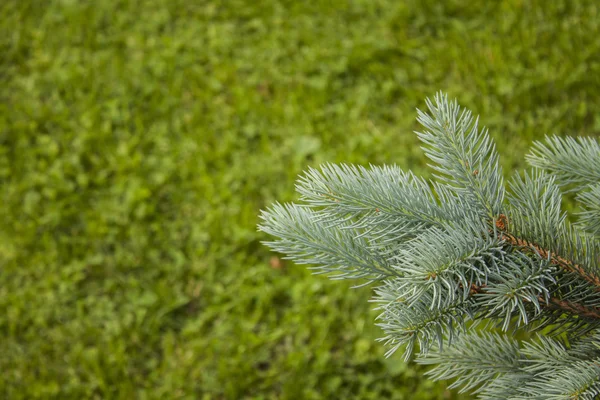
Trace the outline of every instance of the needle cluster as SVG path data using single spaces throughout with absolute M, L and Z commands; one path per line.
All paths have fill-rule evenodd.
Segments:
M 440 93 L 427 102 L 427 111 L 418 111 L 418 120 L 424 128 L 417 134 L 435 173 L 435 180 L 426 180 L 396 166 L 327 165 L 306 171 L 295 185 L 301 197 L 298 203 L 276 204 L 262 212 L 259 229 L 275 237 L 265 244 L 296 262 L 310 265 L 318 272 L 327 273 L 335 279 L 362 278 L 367 284 L 376 283 L 374 299 L 381 313 L 378 319 L 390 354 L 401 348 L 407 360 L 416 352 L 419 363 L 436 365 L 428 374 L 437 380 L 453 379 L 452 387 L 473 391 L 482 399 L 595 399 L 600 393 L 600 145 L 595 139 L 547 137 L 545 142 L 536 142 L 527 158 L 533 169 L 513 176 L 506 185 L 493 141 L 470 112 Z M 561 207 L 562 190 L 577 191 L 576 200 L 581 210 L 575 223 L 570 223 Z M 516 340 L 518 330 L 537 331 L 525 340 Z

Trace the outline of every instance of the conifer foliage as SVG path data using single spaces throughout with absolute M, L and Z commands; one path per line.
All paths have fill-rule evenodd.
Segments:
M 437 380 L 453 379 L 451 386 L 476 393 L 480 399 L 593 399 L 600 395 L 600 147 L 595 139 L 547 137 L 545 142 L 535 143 L 527 159 L 533 168 L 525 173 L 517 173 L 505 184 L 493 141 L 471 113 L 440 93 L 427 102 L 428 112 L 418 111 L 418 120 L 424 129 L 417 134 L 436 174 L 432 182 L 394 166 L 327 165 L 306 171 L 295 185 L 301 197 L 298 203 L 275 204 L 262 213 L 259 229 L 275 237 L 265 244 L 300 264 L 309 264 L 319 273 L 327 273 L 335 279 L 360 278 L 366 283 L 376 283 L 374 299 L 381 313 L 378 319 L 390 354 L 401 348 L 408 360 L 416 350 L 418 363 L 435 365 L 427 374 Z M 562 191 L 574 191 L 581 211 L 573 224 L 561 208 Z M 516 335 L 521 330 L 537 332 L 529 335 Z

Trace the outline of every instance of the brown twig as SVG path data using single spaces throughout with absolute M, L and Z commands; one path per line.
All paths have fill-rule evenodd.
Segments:
M 600 319 L 600 308 L 594 307 L 587 307 L 580 304 L 574 303 L 566 300 L 562 300 L 555 297 L 550 297 L 547 301 L 543 296 L 539 296 L 538 299 L 541 304 L 556 309 L 560 309 L 564 311 L 588 318 L 593 319 Z M 486 288 L 486 284 L 480 285 L 472 284 L 470 285 L 469 294 L 471 295 L 484 293 Z M 527 301 L 529 300 L 523 299 Z
M 593 319 L 600 319 L 600 309 L 596 308 L 586 307 L 580 304 L 570 302 L 565 300 L 561 300 L 554 297 L 551 297 L 548 302 L 548 305 L 572 313 L 588 318 Z
M 517 238 L 506 232 L 508 225 L 508 218 L 502 213 L 495 222 L 496 227 L 501 231 L 501 238 L 514 246 L 533 249 L 535 251 L 543 258 L 549 259 L 554 264 L 559 266 L 565 270 L 579 275 L 584 279 L 593 284 L 596 288 L 596 290 L 600 291 L 600 277 L 587 273 L 583 267 L 547 250 L 536 244 L 523 239 Z
M 517 238 L 506 232 L 508 225 L 508 218 L 502 213 L 495 222 L 495 227 L 501 231 L 500 236 L 502 239 L 516 247 L 527 248 L 534 250 L 542 257 L 548 259 L 553 263 L 567 271 L 576 273 L 594 285 L 600 292 L 600 277 L 590 275 L 580 266 L 566 259 L 547 250 L 536 244 L 523 239 Z M 540 295 L 537 299 L 541 305 L 553 309 L 557 309 L 583 317 L 591 319 L 600 319 L 600 307 L 587 307 L 583 305 L 554 297 L 546 298 Z M 469 289 L 469 295 L 473 295 L 485 293 L 487 289 L 486 284 L 478 285 L 471 283 Z M 436 278 L 436 273 L 431 273 L 426 279 Z M 463 288 L 463 284 L 459 284 L 459 288 Z M 524 301 L 530 301 L 525 298 Z

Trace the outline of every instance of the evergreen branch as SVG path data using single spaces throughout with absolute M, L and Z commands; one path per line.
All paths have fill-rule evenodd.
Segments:
M 512 178 L 507 199 L 495 148 L 485 130 L 479 131 L 477 119 L 439 93 L 434 102 L 427 100 L 428 113 L 419 111 L 419 120 L 425 129 L 419 136 L 440 180 L 428 182 L 396 167 L 364 167 L 325 165 L 320 170 L 310 169 L 296 184 L 305 205 L 276 205 L 264 212 L 259 229 L 278 238 L 267 245 L 299 263 L 315 264 L 319 272 L 338 272 L 337 278 L 364 278 L 383 281 L 373 301 L 380 302 L 378 324 L 384 331 L 389 355 L 405 345 L 404 358 L 409 359 L 417 344 L 424 364 L 438 364 L 429 374 L 436 379 L 455 379 L 453 386 L 476 391 L 481 399 L 591 399 L 600 394 L 600 244 L 597 240 L 600 229 L 600 145 L 592 139 L 547 139 L 548 145 L 537 144 L 528 159 L 533 165 L 547 169 L 556 176 L 537 170 Z M 545 338 L 521 348 L 516 341 L 493 335 L 463 335 L 468 321 L 498 322 L 502 328 L 551 329 L 544 334 L 564 333 L 572 346 Z M 584 209 L 577 225 L 588 233 L 577 230 L 566 221 L 559 184 L 589 189 L 576 197 Z
M 538 334 L 537 341 L 525 341 L 522 352 L 526 359 L 526 363 L 525 370 L 533 374 L 540 374 L 547 370 L 550 365 L 553 368 L 560 368 L 581 360 L 581 358 L 572 355 L 563 340 L 553 339 L 548 338 L 542 335 Z
M 396 261 L 394 268 L 402 274 L 397 280 L 405 287 L 410 288 L 410 294 L 405 294 L 409 305 L 420 298 L 424 293 L 428 293 L 432 298 L 431 308 L 444 306 L 459 299 L 466 300 L 469 295 L 469 285 L 484 285 L 488 280 L 488 276 L 499 269 L 499 265 L 504 259 L 505 254 L 497 237 L 475 234 L 477 227 L 471 227 L 467 226 L 449 231 L 432 228 L 413 240 L 394 257 Z
M 512 215 L 513 225 L 519 221 L 519 228 L 531 236 L 537 238 L 537 242 L 543 245 L 554 242 L 556 232 L 560 231 L 565 226 L 566 213 L 560 210 L 562 197 L 559 187 L 555 183 L 555 178 L 540 170 L 533 170 L 531 174 L 525 171 L 523 179 L 516 173 L 509 183 L 510 191 L 508 195 L 509 204 L 508 213 Z
M 517 341 L 509 338 L 505 335 L 500 335 L 493 333 L 478 334 L 465 334 L 458 338 L 453 347 L 445 351 L 431 352 L 421 356 L 415 361 L 423 365 L 437 365 L 425 374 L 434 380 L 444 380 L 455 379 L 449 388 L 461 388 L 459 394 L 474 389 L 476 394 L 483 388 L 482 384 L 487 384 L 503 375 L 517 372 L 523 365 L 520 355 L 519 345 Z
M 392 276 L 397 274 L 386 258 L 369 250 L 368 242 L 353 229 L 336 229 L 336 227 L 328 227 L 318 223 L 314 212 L 308 208 L 293 204 L 280 205 L 276 204 L 260 215 L 263 222 L 258 229 L 280 239 L 276 241 L 263 242 L 275 251 L 287 254 L 286 258 L 291 259 L 300 264 L 318 264 L 315 268 L 322 273 L 333 272 L 341 272 L 335 278 L 366 278 L 372 280 L 377 280 L 387 276 Z
M 569 347 L 564 340 L 551 339 L 538 334 L 537 341 L 526 341 L 522 352 L 526 359 L 526 364 L 524 370 L 533 374 L 538 375 L 546 374 L 549 368 L 557 369 L 561 369 L 579 361 L 600 365 L 596 362 L 600 355 L 600 349 L 598 340 L 600 332 L 597 330 L 589 336 L 577 341 Z
M 539 332 L 543 330 L 546 335 L 556 337 L 564 334 L 572 340 L 584 337 L 592 331 L 600 326 L 600 320 L 590 315 L 586 316 L 573 313 L 576 308 L 572 305 L 581 305 L 575 301 L 562 299 L 558 297 L 554 296 L 549 300 L 549 304 L 544 306 L 544 312 L 531 321 L 537 324 L 528 326 L 528 330 L 534 330 Z M 599 308 L 587 305 L 582 305 L 587 310 L 597 315 Z M 560 300 L 564 304 L 559 304 L 556 300 Z
M 588 336 L 581 338 L 573 343 L 570 349 L 570 354 L 580 360 L 588 360 L 595 357 L 600 357 L 600 327 L 591 332 Z
M 575 263 L 557 254 L 557 253 L 547 249 L 531 241 L 514 236 L 506 231 L 509 229 L 509 220 L 503 213 L 495 222 L 496 227 L 501 231 L 500 236 L 503 240 L 512 245 L 523 250 L 533 250 L 540 258 L 549 260 L 554 264 L 560 267 L 565 271 L 575 273 L 596 287 L 596 290 L 600 291 L 600 278 L 598 275 L 589 273 L 583 266 Z
M 528 374 L 520 370 L 516 372 L 510 372 L 499 376 L 484 387 L 479 394 L 478 398 L 482 400 L 522 400 L 523 398 L 522 388 L 535 377 L 531 374 Z M 530 400 L 536 397 L 524 397 Z
M 566 222 L 566 213 L 561 211 L 561 194 L 553 176 L 547 174 L 539 170 L 535 170 L 532 174 L 525 173 L 524 179 L 515 174 L 510 184 L 512 190 L 508 197 L 509 205 L 506 209 L 506 215 L 502 214 L 495 222 L 507 242 L 524 250 L 528 249 L 533 251 L 543 258 L 547 258 L 564 270 L 578 274 L 600 289 L 600 276 L 598 269 L 598 261 L 600 256 L 597 243 L 578 234 Z
M 600 184 L 597 184 L 590 187 L 590 190 L 578 194 L 576 198 L 581 204 L 585 211 L 578 213 L 580 218 L 577 225 L 593 235 L 598 236 L 600 235 Z
M 516 399 L 525 399 L 533 397 L 537 398 L 563 400 L 593 400 L 600 396 L 600 357 L 590 361 L 578 361 L 558 367 L 554 367 L 548 364 L 544 365 L 544 372 L 539 374 L 530 382 L 521 389 L 523 396 Z
M 542 258 L 550 259 L 552 263 L 561 267 L 566 271 L 575 273 L 596 286 L 597 286 L 600 291 L 600 277 L 588 274 L 582 266 L 574 263 L 548 250 L 543 248 L 536 244 L 523 239 L 516 238 L 509 234 L 503 234 L 501 237 L 506 241 L 511 244 L 522 249 L 528 248 L 534 250 Z
M 491 276 L 489 284 L 482 288 L 476 297 L 477 305 L 486 310 L 485 318 L 503 318 L 504 321 L 502 327 L 504 331 L 508 330 L 511 320 L 517 311 L 520 316 L 519 320 L 524 325 L 528 324 L 529 320 L 542 312 L 542 307 L 547 304 L 550 294 L 547 285 L 555 282 L 552 275 L 553 269 L 546 260 L 533 260 L 521 253 L 508 253 L 504 260 L 504 268 Z
M 438 205 L 435 194 L 426 181 L 402 170 L 395 166 L 371 167 L 326 164 L 319 170 L 311 168 L 297 181 L 296 188 L 301 195 L 301 200 L 313 207 L 321 208 L 322 221 L 330 222 L 344 220 L 352 220 L 353 226 L 359 228 L 370 228 L 383 225 L 387 226 L 403 221 L 413 223 L 416 227 L 445 226 L 452 220 L 453 216 Z
M 575 190 L 580 190 L 591 184 L 596 184 L 600 179 L 600 145 L 595 139 L 583 137 L 573 138 L 569 137 L 565 138 L 561 138 L 557 136 L 550 137 L 546 136 L 545 144 L 540 142 L 535 141 L 532 150 L 526 157 L 527 161 L 533 166 L 541 168 L 548 171 L 557 177 L 559 181 L 562 185 L 576 185 Z
M 457 334 L 456 329 L 465 330 L 465 322 L 466 318 L 473 319 L 473 314 L 468 302 L 459 301 L 431 310 L 432 297 L 427 292 L 411 305 L 406 304 L 406 300 L 402 292 L 398 289 L 400 285 L 394 280 L 386 280 L 382 286 L 375 289 L 376 296 L 373 301 L 384 304 L 376 309 L 384 311 L 377 317 L 384 322 L 376 324 L 384 330 L 386 336 L 378 340 L 391 347 L 385 355 L 388 356 L 395 352 L 400 346 L 406 345 L 403 359 L 408 360 L 411 356 L 417 342 L 422 353 L 427 353 L 432 344 L 436 343 L 439 348 L 443 348 L 444 342 L 450 345 Z
M 418 120 L 426 130 L 422 132 L 417 132 L 419 139 L 426 145 L 423 149 L 428 157 L 438 165 L 429 165 L 442 175 L 436 176 L 443 182 L 447 182 L 466 201 L 482 210 L 481 215 L 493 218 L 500 213 L 504 194 L 502 171 L 498 161 L 498 157 L 494 144 L 485 130 L 478 131 L 478 119 L 474 119 L 470 111 L 466 110 L 461 110 L 456 101 L 450 102 L 445 94 L 438 93 L 435 97 L 433 102 L 428 99 L 426 103 L 430 114 L 418 110 Z
M 499 294 L 503 294 L 496 289 L 485 284 L 480 286 L 473 283 L 469 286 L 469 295 L 473 296 L 478 295 L 485 300 L 489 298 L 492 300 L 476 301 L 476 305 L 491 308 L 484 316 L 492 318 L 504 315 L 505 323 L 502 329 L 506 331 L 514 310 L 519 309 L 524 323 L 527 325 L 528 315 L 516 302 L 518 291 L 512 290 L 513 294 L 509 297 L 501 298 L 497 298 Z M 533 298 L 531 292 L 519 298 L 525 303 L 533 303 L 535 306 L 536 316 L 543 308 L 553 310 L 559 310 L 563 313 L 572 314 L 586 318 L 600 320 L 600 307 L 589 306 L 560 298 L 547 294 L 547 290 L 539 289 L 546 294 Z M 493 312 L 503 308 L 509 310 L 499 314 Z M 460 288 L 463 288 L 462 284 L 459 284 Z

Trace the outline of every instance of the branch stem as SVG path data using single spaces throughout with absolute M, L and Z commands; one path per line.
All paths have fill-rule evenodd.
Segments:
M 589 273 L 580 265 L 574 263 L 548 250 L 543 248 L 537 244 L 514 236 L 506 232 L 507 224 L 507 219 L 505 215 L 501 214 L 495 222 L 495 225 L 501 232 L 500 238 L 516 247 L 532 249 L 540 255 L 540 257 L 551 260 L 552 263 L 560 267 L 567 272 L 572 272 L 577 274 L 590 283 L 595 286 L 596 290 L 600 292 L 600 277 Z
M 596 307 L 587 307 L 583 305 L 554 297 L 550 297 L 547 302 L 544 297 L 540 296 L 538 298 L 540 305 L 555 309 L 559 309 L 569 313 L 574 314 L 591 319 L 600 319 L 600 308 Z M 480 286 L 472 283 L 469 292 L 471 295 L 484 293 L 486 288 L 485 284 Z

